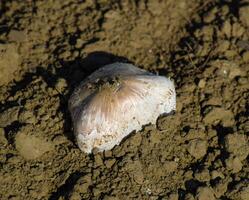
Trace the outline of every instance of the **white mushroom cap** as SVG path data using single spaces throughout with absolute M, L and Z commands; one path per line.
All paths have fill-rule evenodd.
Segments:
M 120 63 L 114 63 L 101 68 L 84 80 L 75 90 L 69 100 L 69 109 L 71 113 L 77 142 L 81 150 L 87 153 L 91 153 L 93 148 L 96 148 L 100 151 L 108 150 L 119 144 L 121 140 L 133 131 L 137 131 L 141 129 L 143 125 L 156 123 L 158 116 L 164 114 L 169 113 L 176 109 L 176 97 L 174 85 L 172 81 L 166 77 L 154 75 L 144 70 L 138 68 L 130 64 Z

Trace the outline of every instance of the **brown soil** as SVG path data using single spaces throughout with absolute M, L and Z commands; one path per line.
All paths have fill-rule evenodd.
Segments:
M 167 0 L 163 1 L 157 0 L 118 1 L 110 0 L 65 0 L 31 1 L 0 0 L 0 7 L 0 186 L 0 199 L 42 199 L 55 200 L 102 199 L 106 200 L 127 199 L 211 200 L 215 199 L 230 200 L 249 200 L 249 102 L 249 1 L 217 0 Z M 139 132 L 133 134 L 112 150 L 102 153 L 84 154 L 77 147 L 74 140 L 70 117 L 67 106 L 68 99 L 73 89 L 88 75 L 100 66 L 117 61 L 131 62 L 140 67 L 159 74 L 172 77 L 175 81 L 177 92 L 177 112 L 173 115 L 159 118 L 156 125 L 149 125 Z

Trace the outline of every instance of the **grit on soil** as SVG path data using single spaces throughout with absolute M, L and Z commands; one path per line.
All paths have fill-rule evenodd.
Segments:
M 249 91 L 249 1 L 227 0 L 135 0 L 94 0 L 50 0 L 44 1 L 0 0 L 0 7 L 0 186 L 0 199 L 40 199 L 57 200 L 99 199 L 110 200 L 122 199 L 209 200 L 249 200 L 249 194 Z M 67 105 L 68 99 L 73 89 L 88 75 L 99 67 L 117 61 L 128 62 L 158 74 L 171 77 L 175 80 L 177 96 L 177 109 L 174 115 L 159 118 L 156 125 L 147 125 L 140 131 L 133 134 L 112 150 L 102 153 L 84 154 L 76 146 Z

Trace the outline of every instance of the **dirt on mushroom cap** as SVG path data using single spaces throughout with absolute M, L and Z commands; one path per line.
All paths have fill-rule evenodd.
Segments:
M 39 1 L 28 2 L 0 1 L 0 32 L 0 118 L 0 199 L 171 199 L 236 199 L 247 200 L 249 191 L 248 143 L 249 121 L 248 117 L 249 81 L 249 44 L 248 25 L 246 18 L 249 5 L 247 0 L 239 1 L 175 1 L 171 0 L 163 1 L 77 1 L 73 0 L 61 1 Z M 177 85 L 177 112 L 173 115 L 160 117 L 156 125 L 147 125 L 141 131 L 134 133 L 111 151 L 89 155 L 82 153 L 75 144 L 70 117 L 67 107 L 69 95 L 80 81 L 100 66 L 118 61 L 131 62 L 140 67 L 159 74 L 172 77 Z

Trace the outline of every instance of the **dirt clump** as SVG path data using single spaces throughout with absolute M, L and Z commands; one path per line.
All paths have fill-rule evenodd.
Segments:
M 27 159 L 35 159 L 41 156 L 48 151 L 52 151 L 52 145 L 47 142 L 42 140 L 42 139 L 22 133 L 18 133 L 16 137 L 15 138 L 15 146 L 17 150 L 21 155 L 23 157 Z
M 197 159 L 201 158 L 206 155 L 207 149 L 207 142 L 203 140 L 197 139 L 193 139 L 195 140 L 190 141 L 189 146 L 189 150 L 188 148 L 189 153 Z
M 198 187 L 197 195 L 197 199 L 200 200 L 214 200 L 216 199 L 214 195 L 214 192 L 208 187 L 200 187 L 199 189 Z
M 18 48 L 13 44 L 0 44 L 0 72 L 1 70 L 0 77 L 0 86 L 6 84 L 7 84 L 15 78 L 15 74 L 16 76 L 20 67 L 20 56 L 18 53 L 16 48 Z

